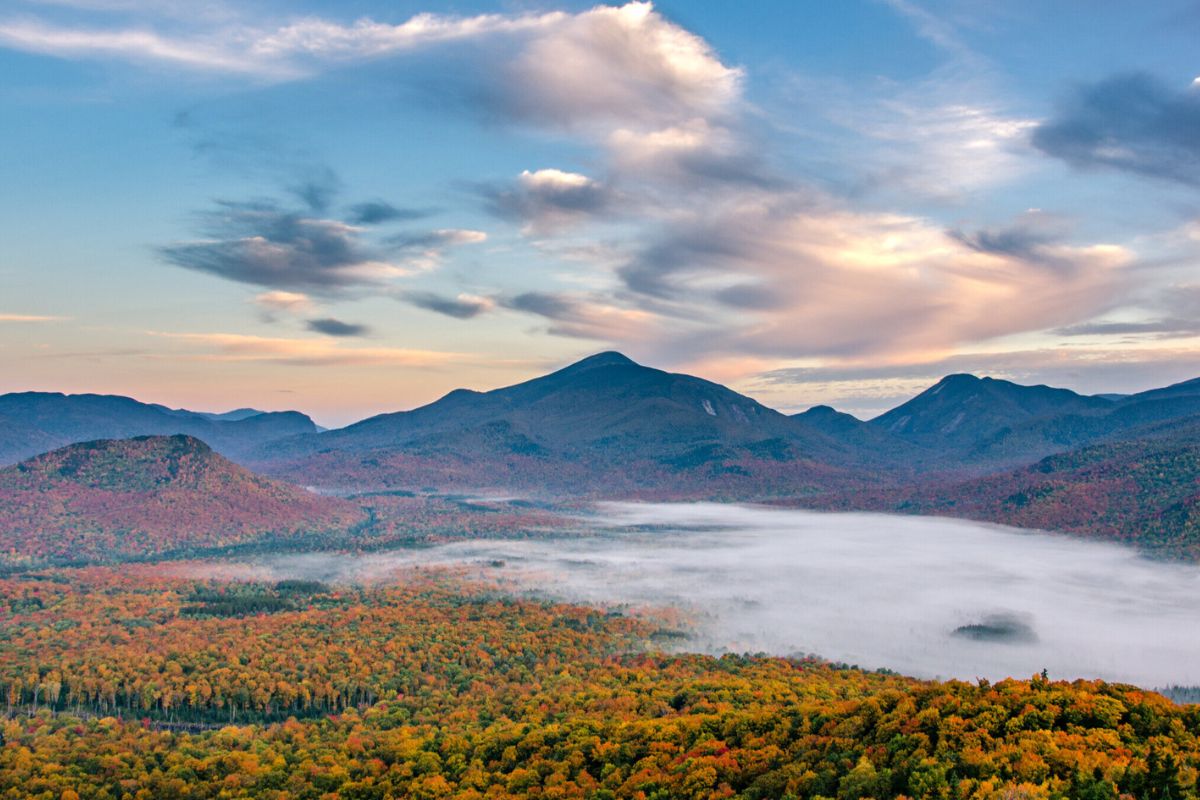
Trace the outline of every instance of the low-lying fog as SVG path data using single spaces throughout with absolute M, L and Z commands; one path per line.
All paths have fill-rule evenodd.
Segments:
M 1200 567 L 1147 561 L 1126 548 L 957 520 L 852 513 L 830 514 L 717 504 L 611 504 L 600 505 L 575 534 L 524 540 L 477 540 L 356 557 L 313 554 L 268 557 L 244 564 L 262 578 L 305 577 L 331 581 L 380 579 L 397 569 L 419 565 L 468 565 L 518 588 L 564 599 L 597 603 L 672 605 L 689 612 L 696 635 L 682 646 L 705 651 L 765 652 L 784 655 L 814 653 L 831 660 L 929 677 L 1027 677 L 1045 668 L 1054 678 L 1097 677 L 1149 686 L 1200 685 Z

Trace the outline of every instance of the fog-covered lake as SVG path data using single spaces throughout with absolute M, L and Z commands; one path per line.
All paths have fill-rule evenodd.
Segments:
M 832 514 L 719 504 L 609 504 L 600 505 L 575 534 L 524 540 L 476 540 L 354 557 L 312 553 L 255 559 L 253 573 L 269 579 L 298 576 L 334 581 L 382 579 L 397 569 L 419 565 L 469 565 L 522 590 L 563 599 L 608 604 L 670 605 L 687 611 L 696 634 L 683 647 L 711 652 L 813 653 L 832 660 L 929 677 L 1027 677 L 1045 668 L 1054 678 L 1099 677 L 1149 686 L 1200 685 L 1200 567 L 1149 561 L 1126 548 L 957 520 L 850 513 Z

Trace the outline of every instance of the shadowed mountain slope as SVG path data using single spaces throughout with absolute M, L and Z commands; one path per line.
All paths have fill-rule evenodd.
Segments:
M 876 418 L 871 423 L 893 434 L 923 445 L 944 449 L 969 450 L 1007 430 L 1033 420 L 1072 414 L 1099 413 L 1113 409 L 1112 401 L 1078 394 L 1069 390 L 1040 386 L 1025 386 L 1002 380 L 963 374 L 949 375 L 916 397 Z
M 11 463 L 75 442 L 136 436 L 185 434 L 198 437 L 226 456 L 238 458 L 266 442 L 283 437 L 315 432 L 317 428 L 310 418 L 298 412 L 259 412 L 249 409 L 219 414 L 170 409 L 160 405 L 142 403 L 127 397 L 91 394 L 67 395 L 59 393 L 24 392 L 0 395 L 0 464 Z
M 605 493 L 692 488 L 722 494 L 729 486 L 784 485 L 790 480 L 802 490 L 818 477 L 842 476 L 863 457 L 854 448 L 801 419 L 790 418 L 720 385 L 694 377 L 645 367 L 616 352 L 604 352 L 528 382 L 487 392 L 457 390 L 422 408 L 370 418 L 341 430 L 293 438 L 265 446 L 257 454 L 273 473 L 312 480 L 333 473 L 337 484 L 457 486 L 599 490 Z

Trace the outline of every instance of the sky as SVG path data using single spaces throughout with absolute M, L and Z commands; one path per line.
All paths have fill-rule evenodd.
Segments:
M 0 391 L 103 392 L 198 410 L 300 408 L 328 426 L 424 404 L 459 386 L 488 389 L 527 379 L 599 350 L 617 349 L 644 364 L 716 379 L 786 412 L 824 402 L 868 418 L 956 371 L 1098 392 L 1129 392 L 1200 376 L 1200 10 L 1194 2 L 916 0 L 593 3 L 255 0 L 4 0 L 0 19 Z

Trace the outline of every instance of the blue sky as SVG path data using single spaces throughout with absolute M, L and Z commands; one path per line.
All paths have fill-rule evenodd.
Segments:
M 329 425 L 424 403 L 457 386 L 487 388 L 521 380 L 598 349 L 617 348 L 645 363 L 718 379 L 786 411 L 826 402 L 868 417 L 955 370 L 1097 391 L 1129 391 L 1200 375 L 1200 66 L 1195 53 L 1200 17 L 1194 3 L 1034 2 L 673 2 L 603 6 L 581 3 L 252 2 L 191 4 L 174 0 L 9 0 L 0 15 L 0 390 L 101 391 L 186 407 L 302 408 Z

